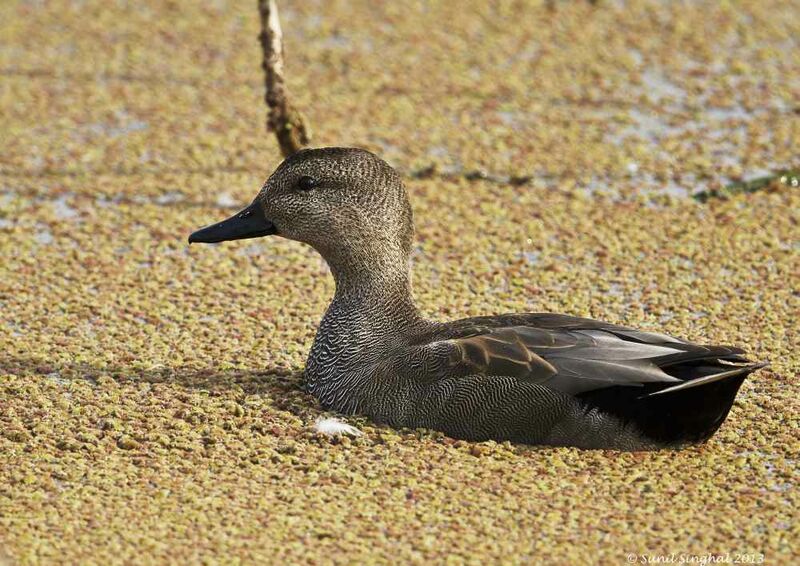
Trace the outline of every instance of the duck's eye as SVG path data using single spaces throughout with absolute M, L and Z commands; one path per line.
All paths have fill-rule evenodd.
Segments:
M 306 191 L 310 190 L 317 185 L 317 180 L 312 177 L 308 176 L 303 176 L 298 179 L 297 184 L 297 188 L 301 190 Z

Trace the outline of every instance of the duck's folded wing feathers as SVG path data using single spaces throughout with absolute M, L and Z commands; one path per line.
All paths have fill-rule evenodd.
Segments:
M 355 402 L 376 420 L 396 425 L 434 428 L 456 437 L 479 440 L 493 438 L 533 443 L 566 444 L 588 447 L 617 447 L 630 449 L 703 440 L 713 433 L 724 419 L 744 376 L 756 367 L 753 363 L 732 369 L 743 360 L 735 348 L 694 345 L 671 337 L 571 317 L 515 315 L 500 319 L 486 317 L 435 327 L 427 334 L 365 369 L 363 385 L 355 389 Z M 375 404 L 374 398 L 392 400 Z M 707 382 L 713 390 L 702 392 Z
M 512 315 L 509 326 L 491 326 L 491 320 L 484 317 L 474 319 L 477 324 L 458 327 L 449 338 L 432 343 L 428 347 L 447 352 L 448 360 L 447 368 L 440 370 L 442 377 L 476 374 L 491 376 L 510 376 L 522 381 L 538 383 L 567 394 L 575 395 L 595 389 L 618 386 L 658 389 L 679 385 L 687 379 L 687 373 L 668 369 L 696 362 L 721 359 L 737 362 L 746 360 L 740 356 L 742 350 L 721 346 L 700 346 L 662 334 L 645 332 L 592 320 L 557 315 L 527 315 Z

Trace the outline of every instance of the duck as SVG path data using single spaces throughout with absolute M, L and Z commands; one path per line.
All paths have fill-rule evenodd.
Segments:
M 304 387 L 328 412 L 363 416 L 381 426 L 432 429 L 454 439 L 631 451 L 678 448 L 707 441 L 722 425 L 746 376 L 768 364 L 748 360 L 741 349 L 729 346 L 695 344 L 672 336 L 565 314 L 529 313 L 486 315 L 451 321 L 428 320 L 417 307 L 412 296 L 410 259 L 414 237 L 413 211 L 401 175 L 378 156 L 364 149 L 332 147 L 300 150 L 285 159 L 269 177 L 252 203 L 234 216 L 191 233 L 189 243 L 214 243 L 275 235 L 311 245 L 326 260 L 335 281 L 335 292 L 319 326 L 304 369 Z

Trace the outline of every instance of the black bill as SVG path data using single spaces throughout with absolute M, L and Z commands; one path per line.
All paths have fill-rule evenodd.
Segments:
M 267 219 L 260 203 L 254 201 L 251 205 L 229 218 L 215 224 L 199 229 L 189 236 L 189 243 L 214 243 L 231 240 L 254 238 L 278 233 L 273 223 Z

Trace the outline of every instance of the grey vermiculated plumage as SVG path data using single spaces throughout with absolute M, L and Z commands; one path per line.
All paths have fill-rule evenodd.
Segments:
M 311 244 L 329 263 L 336 282 L 336 292 L 319 328 L 305 368 L 306 387 L 326 408 L 347 414 L 360 414 L 394 427 L 427 427 L 467 440 L 507 440 L 524 443 L 635 450 L 677 446 L 707 440 L 723 422 L 746 375 L 765 364 L 749 363 L 735 347 L 695 345 L 675 338 L 582 318 L 546 313 L 485 316 L 449 322 L 426 321 L 415 306 L 411 293 L 409 259 L 413 236 L 412 210 L 399 174 L 377 156 L 361 149 L 327 148 L 301 151 L 285 160 L 268 180 L 254 202 L 270 226 L 268 232 Z M 313 189 L 301 190 L 303 176 L 314 180 Z

